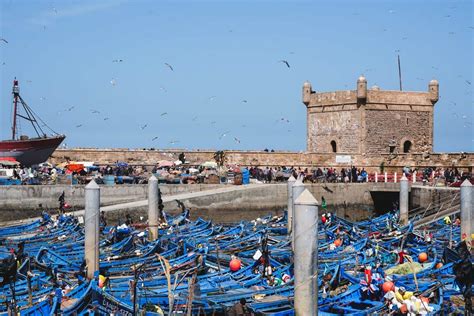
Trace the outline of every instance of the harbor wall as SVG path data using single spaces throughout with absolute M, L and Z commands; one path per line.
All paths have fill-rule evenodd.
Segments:
M 252 190 L 238 190 L 227 192 L 219 192 L 218 188 L 233 187 L 229 185 L 208 185 L 204 184 L 182 185 L 159 185 L 164 197 L 172 197 L 178 194 L 205 191 L 211 194 L 196 197 L 183 200 L 185 204 L 191 211 L 192 218 L 201 217 L 219 222 L 237 222 L 241 220 L 249 220 L 269 214 L 282 214 L 286 208 L 287 198 L 286 182 L 282 184 L 268 184 L 252 185 Z M 321 209 L 320 212 L 330 212 L 351 220 L 360 220 L 378 214 L 390 211 L 392 203 L 398 201 L 399 183 L 331 183 L 323 184 L 304 184 L 320 203 L 324 196 L 328 206 L 326 211 Z M 39 216 L 44 209 L 57 210 L 59 196 L 64 189 L 67 203 L 73 206 L 73 210 L 81 210 L 84 206 L 84 186 L 56 185 L 48 186 L 6 186 L 0 187 L 0 222 L 30 218 Z M 113 205 L 128 202 L 145 200 L 147 196 L 147 185 L 121 185 L 109 186 L 101 185 L 101 206 Z M 421 186 L 412 186 L 410 196 L 410 209 L 444 201 L 458 192 L 459 188 L 448 188 Z M 146 205 L 140 207 L 126 208 L 108 213 L 107 217 L 114 221 L 122 220 L 127 212 L 135 218 L 142 216 L 146 219 L 147 209 Z M 175 214 L 179 212 L 175 201 L 164 202 L 166 211 Z
M 336 162 L 336 157 L 347 155 L 351 157 L 352 164 L 360 168 L 364 167 L 370 172 L 381 172 L 381 164 L 383 163 L 384 171 L 391 172 L 399 171 L 406 166 L 413 168 L 437 167 L 446 168 L 457 167 L 464 171 L 471 171 L 474 166 L 474 153 L 444 153 L 418 154 L 414 153 L 402 154 L 358 154 L 299 152 L 279 151 L 275 152 L 226 150 L 227 163 L 245 166 L 292 166 L 304 168 L 323 167 L 334 167 L 339 168 L 351 166 L 351 163 L 344 163 Z M 191 151 L 179 149 L 165 150 L 135 149 L 105 149 L 78 148 L 74 149 L 58 149 L 54 152 L 49 161 L 53 163 L 61 163 L 67 161 L 91 161 L 101 165 L 113 164 L 120 160 L 133 165 L 154 165 L 161 160 L 168 160 L 173 161 L 178 160 L 179 153 L 184 153 L 191 164 L 199 164 L 205 161 L 213 161 L 214 150 L 195 150 Z

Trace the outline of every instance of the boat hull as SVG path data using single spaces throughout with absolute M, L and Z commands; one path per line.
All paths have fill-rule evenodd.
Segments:
M 46 161 L 61 143 L 65 138 L 65 136 L 61 135 L 55 137 L 39 138 L 24 140 L 12 140 L 0 141 L 0 161 L 2 157 L 14 157 L 21 165 L 28 166 L 41 163 Z

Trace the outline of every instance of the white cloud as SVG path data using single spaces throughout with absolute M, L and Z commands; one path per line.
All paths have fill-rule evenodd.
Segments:
M 60 6 L 52 6 L 46 10 L 42 11 L 37 15 L 29 19 L 30 23 L 41 25 L 48 25 L 54 22 L 55 20 L 63 18 L 80 16 L 83 15 L 112 8 L 119 5 L 124 1 L 115 0 L 109 0 L 107 1 L 94 2 L 88 1 L 80 1 L 74 4 L 67 7 Z

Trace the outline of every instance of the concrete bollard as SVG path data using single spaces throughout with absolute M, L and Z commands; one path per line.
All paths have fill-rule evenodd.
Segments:
M 296 180 L 293 176 L 294 175 L 291 175 L 287 182 L 287 196 L 288 194 L 287 203 L 287 215 L 288 219 L 287 224 L 287 232 L 290 237 L 292 233 L 293 212 L 293 201 L 292 196 L 293 198 L 293 192 L 292 188 Z
M 294 287 L 294 297 L 295 315 L 317 315 L 318 303 L 318 290 L 317 279 L 318 264 L 317 259 L 318 255 L 317 251 L 318 243 L 318 203 L 308 190 L 304 190 L 296 200 L 294 207 L 294 234 L 295 238 L 294 257 L 294 276 L 295 280 Z
M 96 182 L 93 179 L 85 188 L 85 211 L 84 215 L 85 219 L 84 221 L 85 229 L 85 250 L 84 256 L 87 267 L 87 279 L 94 279 L 94 273 L 99 270 L 99 220 L 100 198 L 100 189 Z
M 408 224 L 409 192 L 409 182 L 405 175 L 404 174 L 400 181 L 400 189 L 399 202 L 400 218 L 400 222 L 403 226 L 404 225 Z
M 387 176 L 387 172 L 385 172 L 384 175 L 384 182 L 387 183 L 387 178 L 388 180 Z
M 394 183 L 397 183 L 397 172 L 395 172 L 394 175 Z
M 375 183 L 378 183 L 378 174 L 379 173 L 375 172 Z
M 461 205 L 461 240 L 466 240 L 467 243 L 473 245 L 472 243 L 474 239 L 473 237 L 474 231 L 474 200 L 473 196 L 474 192 L 474 187 L 467 178 L 461 185 L 460 191 Z
M 416 176 L 417 172 L 415 171 L 413 171 L 412 176 L 412 183 L 416 183 Z
M 152 241 L 156 240 L 158 237 L 158 225 L 159 213 L 158 180 L 153 174 L 148 181 L 148 222 L 149 240 Z
M 305 187 L 300 176 L 298 178 L 294 183 L 292 187 L 292 210 L 294 210 L 295 206 L 295 202 L 296 200 L 299 196 L 305 189 Z M 292 248 L 294 251 L 294 241 L 295 243 L 294 236 L 294 231 L 295 227 L 294 220 L 294 211 L 293 213 L 292 232 L 293 232 L 292 237 Z

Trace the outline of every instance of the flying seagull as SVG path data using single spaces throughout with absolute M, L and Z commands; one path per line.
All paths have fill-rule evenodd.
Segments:
M 4 38 L 0 38 L 0 41 L 2 41 L 8 44 L 8 41 L 5 39 Z
M 100 111 L 93 109 L 91 109 L 91 113 L 94 114 L 100 114 Z
M 227 135 L 230 131 L 225 131 L 227 132 L 222 133 L 219 138 L 220 139 L 221 139 Z
M 164 112 L 160 114 L 160 116 L 164 116 L 168 114 L 167 112 Z
M 242 99 L 242 103 L 247 103 L 248 101 L 244 99 L 243 101 Z
M 106 117 L 102 120 L 106 121 L 109 120 L 109 117 Z
M 168 63 L 165 63 L 163 64 L 170 68 L 171 71 L 174 71 L 173 67 Z
M 140 129 L 144 130 L 147 126 L 147 124 L 144 124 L 146 125 L 140 126 Z
M 467 80 L 465 80 L 466 83 L 470 85 L 471 85 L 471 82 Z
M 234 137 L 234 140 L 238 143 L 240 144 L 241 141 L 236 137 Z
M 168 143 L 170 144 L 175 144 L 179 142 L 179 140 L 173 140 Z
M 76 128 L 78 128 L 82 127 L 82 124 L 78 124 L 80 125 L 76 125 Z
M 286 64 L 287 67 L 290 68 L 290 63 L 289 65 L 288 61 L 284 60 L 280 60 L 279 62 Z
M 116 85 L 116 81 L 113 77 L 112 80 L 110 82 L 112 86 L 115 86 Z
M 119 62 L 123 62 L 123 60 L 122 59 L 116 59 L 111 62 L 117 63 Z
M 159 138 L 156 136 L 152 138 L 152 141 L 154 141 Z

